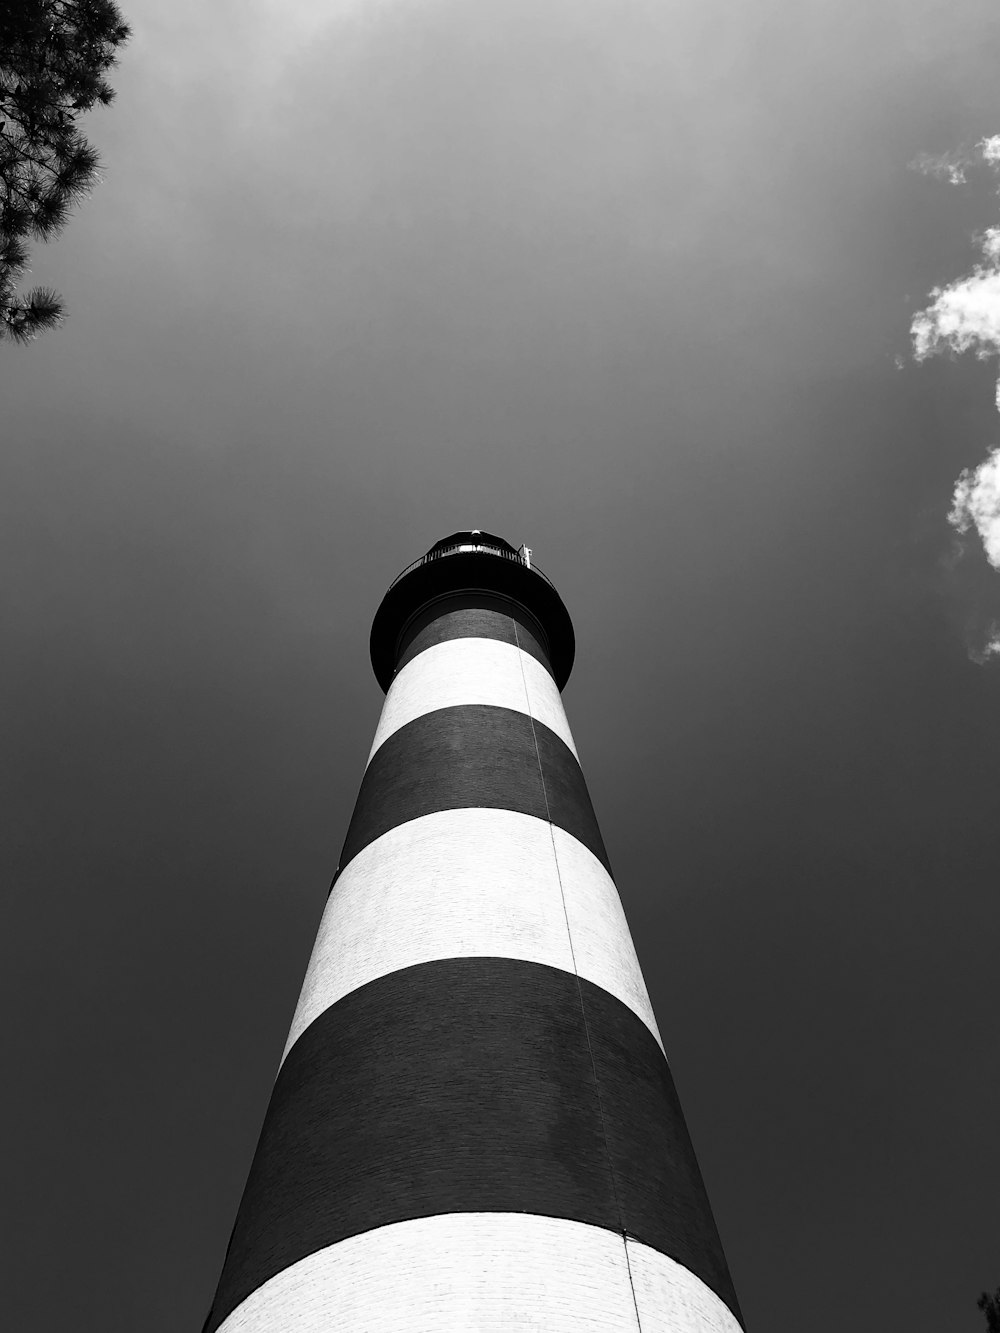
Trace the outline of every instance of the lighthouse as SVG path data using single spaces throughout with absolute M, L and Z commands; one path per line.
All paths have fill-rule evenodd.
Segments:
M 525 548 L 472 529 L 444 538 L 398 576 L 379 605 L 371 632 L 371 664 L 386 696 L 204 1333 L 740 1333 L 739 1307 L 562 702 L 575 651 L 573 626 L 561 598 Z

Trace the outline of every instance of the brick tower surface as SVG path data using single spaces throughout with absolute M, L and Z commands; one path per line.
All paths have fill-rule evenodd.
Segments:
M 372 666 L 387 695 L 204 1333 L 658 1333 L 739 1333 L 739 1308 L 561 700 L 574 657 L 573 626 L 558 594 L 525 551 L 485 532 L 464 531 L 441 541 L 393 582 L 376 615 L 371 636 Z

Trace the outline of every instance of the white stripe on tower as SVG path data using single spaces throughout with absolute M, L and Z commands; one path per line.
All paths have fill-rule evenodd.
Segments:
M 685 1268 L 651 1248 L 629 1242 L 627 1255 L 621 1238 L 611 1232 L 561 1219 L 519 1214 L 445 1214 L 375 1229 L 309 1255 L 256 1290 L 223 1324 L 219 1333 L 270 1333 L 285 1329 L 301 1333 L 339 1333 L 344 1329 L 378 1333 L 505 1333 L 515 1330 L 542 1330 L 546 1333 L 703 1333 L 741 1333 L 740 1325 L 716 1295 Z
M 389 589 L 372 628 L 372 661 L 387 697 L 301 995 L 205 1333 L 457 1333 L 528 1329 L 657 1333 L 738 1333 L 738 1306 L 559 694 L 573 661 L 572 625 L 554 589 L 504 542 L 469 533 L 444 541 Z
M 402 823 L 365 847 L 343 870 L 329 896 L 284 1054 L 319 1014 L 354 989 L 401 968 L 450 957 L 503 957 L 544 964 L 582 975 L 626 1004 L 661 1042 L 617 890 L 602 862 L 574 837 L 536 817 L 508 810 L 471 808 L 442 811 Z
M 469 704 L 483 704 L 529 713 L 549 728 L 577 755 L 558 689 L 550 673 L 541 663 L 515 645 L 483 638 L 459 638 L 432 645 L 406 664 L 395 677 L 386 698 L 368 761 L 392 734 L 419 716 L 438 709 Z

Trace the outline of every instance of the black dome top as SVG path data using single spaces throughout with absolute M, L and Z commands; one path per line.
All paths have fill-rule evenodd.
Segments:
M 428 558 L 448 547 L 466 545 L 464 544 L 492 547 L 499 550 L 517 554 L 517 549 L 504 539 L 481 530 L 462 530 L 440 540 L 427 552 Z

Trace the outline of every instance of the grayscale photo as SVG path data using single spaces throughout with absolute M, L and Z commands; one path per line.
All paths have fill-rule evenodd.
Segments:
M 0 0 L 0 766 L 3 1139 L 1 1327 L 36 1333 L 1000 1333 L 1000 7 L 984 0 Z

